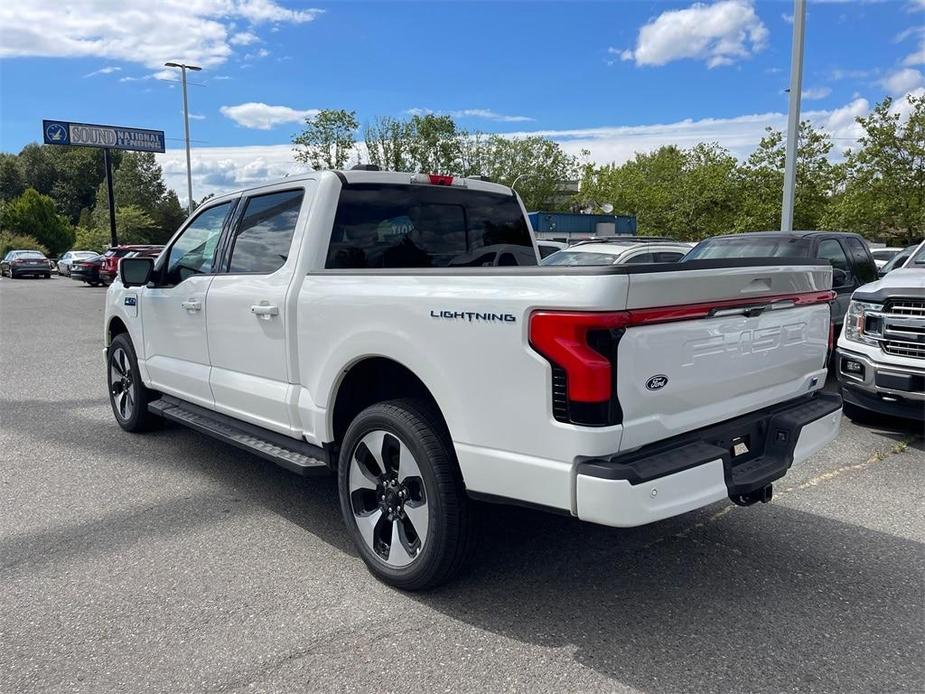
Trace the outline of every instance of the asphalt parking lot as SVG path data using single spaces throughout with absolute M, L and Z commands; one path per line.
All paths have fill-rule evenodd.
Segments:
M 647 527 L 620 531 L 518 508 L 482 507 L 483 537 L 476 562 L 462 579 L 435 592 L 404 595 L 373 580 L 353 551 L 342 527 L 333 477 L 298 478 L 262 460 L 174 425 L 144 437 L 123 433 L 114 422 L 107 400 L 101 348 L 104 291 L 66 279 L 4 280 L 0 289 L 0 692 L 295 691 L 523 691 L 718 692 L 775 691 L 925 691 L 925 448 L 916 426 L 896 429 L 883 422 L 859 427 L 846 419 L 839 439 L 777 483 L 773 503 L 743 509 L 725 504 Z

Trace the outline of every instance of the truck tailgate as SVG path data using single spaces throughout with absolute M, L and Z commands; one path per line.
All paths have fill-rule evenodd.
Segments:
M 831 312 L 824 295 L 831 285 L 831 269 L 824 266 L 745 267 L 631 274 L 625 308 L 639 316 L 626 330 L 619 343 L 617 366 L 617 393 L 623 412 L 621 452 L 803 395 L 824 385 Z

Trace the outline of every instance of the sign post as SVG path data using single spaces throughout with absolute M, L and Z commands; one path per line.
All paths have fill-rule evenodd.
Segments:
M 116 227 L 111 154 L 111 149 L 161 153 L 165 153 L 165 136 L 163 131 L 134 128 L 119 126 L 90 124 L 61 121 L 43 120 L 43 135 L 45 144 L 54 145 L 99 147 L 103 149 L 107 186 L 111 241 L 114 246 L 118 244 Z

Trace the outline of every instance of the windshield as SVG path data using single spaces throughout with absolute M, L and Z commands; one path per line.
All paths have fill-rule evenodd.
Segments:
M 915 246 L 911 246 L 902 250 L 890 260 L 880 269 L 879 274 L 882 276 L 895 269 L 904 265 L 916 248 Z
M 27 258 L 44 259 L 45 257 L 42 253 L 35 251 L 22 251 L 20 252 L 16 252 L 13 257 L 18 258 Z
M 72 257 L 81 258 L 86 258 L 97 257 L 98 253 L 90 251 L 83 252 L 75 252 Z
M 707 259 L 757 258 L 772 257 L 809 257 L 811 252 L 811 244 L 807 239 L 783 237 L 726 237 L 706 240 L 697 245 L 680 262 Z
M 541 263 L 543 265 L 582 266 L 610 265 L 615 263 L 619 256 L 615 254 L 591 252 L 569 251 L 559 251 L 544 259 Z
M 925 267 L 925 242 L 919 246 L 918 250 L 907 265 L 909 267 L 916 267 L 921 268 Z

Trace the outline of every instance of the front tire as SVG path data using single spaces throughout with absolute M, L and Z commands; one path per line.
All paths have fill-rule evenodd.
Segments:
M 471 551 L 473 531 L 470 502 L 466 495 L 452 445 L 438 414 L 427 403 L 417 400 L 394 400 L 373 405 L 361 412 L 348 428 L 340 453 L 338 477 L 342 514 L 353 542 L 371 573 L 387 584 L 406 590 L 420 590 L 434 587 L 449 580 L 463 568 Z
M 157 396 L 145 386 L 141 380 L 134 348 L 131 340 L 127 334 L 123 333 L 115 337 L 107 350 L 107 380 L 111 406 L 116 420 L 120 427 L 129 432 L 142 432 L 156 428 L 162 424 L 161 418 L 149 412 L 148 403 Z

